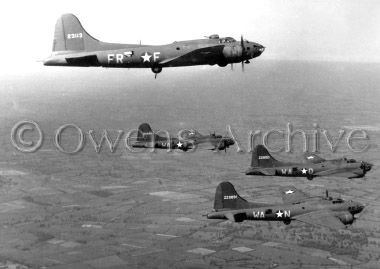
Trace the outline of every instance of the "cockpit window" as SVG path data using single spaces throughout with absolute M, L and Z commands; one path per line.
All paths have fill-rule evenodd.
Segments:
M 220 43 L 229 43 L 236 42 L 236 40 L 234 38 L 230 37 L 224 37 L 226 38 L 221 38 L 220 41 Z

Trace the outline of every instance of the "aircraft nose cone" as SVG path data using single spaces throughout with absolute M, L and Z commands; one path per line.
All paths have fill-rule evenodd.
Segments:
M 366 162 L 362 162 L 361 168 L 365 171 L 363 172 L 367 172 L 370 171 L 373 165 L 373 164 Z
M 365 205 L 361 203 L 358 203 L 357 208 L 358 213 L 360 213 L 365 207 Z
M 253 54 L 253 58 L 260 56 L 265 50 L 265 47 L 260 44 L 257 44 L 257 42 L 254 46 Z

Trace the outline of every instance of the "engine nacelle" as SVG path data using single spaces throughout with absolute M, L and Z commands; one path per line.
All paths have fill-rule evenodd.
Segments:
M 347 213 L 345 214 L 338 215 L 338 217 L 342 223 L 346 225 L 348 224 L 352 224 L 354 220 L 354 218 L 352 214 Z
M 227 141 L 222 140 L 222 142 L 221 140 L 218 146 L 218 150 L 223 150 L 227 148 L 228 146 L 226 142 Z
M 242 55 L 242 50 L 241 46 L 237 46 L 233 45 L 235 46 L 225 46 L 223 49 L 223 54 L 227 61 L 228 62 L 237 62 L 241 61 Z

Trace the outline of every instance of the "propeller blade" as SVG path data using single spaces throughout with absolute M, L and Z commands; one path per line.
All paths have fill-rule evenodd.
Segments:
M 242 53 L 241 57 L 242 63 L 241 61 L 242 65 L 242 72 L 244 72 L 244 60 L 246 56 L 246 51 L 244 43 L 243 35 L 241 35 L 241 41 L 240 39 L 241 43 Z
M 245 49 L 243 35 L 241 35 L 241 42 L 242 52 L 242 56 L 245 56 Z
M 231 63 L 231 71 L 233 71 L 233 63 Z

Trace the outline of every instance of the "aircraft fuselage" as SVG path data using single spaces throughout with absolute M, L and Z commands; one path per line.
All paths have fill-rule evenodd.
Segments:
M 242 55 L 241 43 L 236 41 L 226 44 L 220 43 L 222 39 L 201 39 L 197 40 L 175 42 L 171 44 L 155 46 L 141 45 L 125 45 L 121 48 L 108 50 L 101 50 L 88 52 L 78 52 L 68 53 L 67 51 L 61 52 L 56 52 L 50 57 L 44 61 L 44 65 L 51 66 L 97 66 L 113 68 L 140 68 L 169 67 L 181 66 L 204 65 L 208 64 L 211 65 L 218 64 L 222 66 L 231 63 L 237 63 L 241 61 Z M 245 41 L 243 42 L 248 54 L 247 59 L 251 59 L 260 56 L 263 50 L 262 46 L 253 42 Z M 200 53 L 191 53 L 200 49 Z M 206 50 L 212 49 L 212 53 Z M 201 49 L 205 49 L 204 53 Z
M 237 215 L 241 217 L 240 221 L 246 220 L 265 221 L 282 221 L 288 224 L 292 220 L 297 216 L 319 211 L 322 210 L 328 210 L 334 212 L 332 213 L 344 220 L 345 214 L 349 214 L 353 215 L 359 213 L 363 208 L 361 204 L 351 201 L 344 201 L 339 199 L 335 200 L 323 199 L 315 199 L 293 204 L 288 204 L 268 206 L 233 210 L 226 209 L 210 213 L 206 216 L 210 219 L 227 219 L 226 212 L 237 212 Z
M 348 163 L 343 161 L 326 161 L 319 163 L 312 164 L 314 163 L 286 164 L 282 164 L 278 166 L 274 167 L 250 167 L 246 172 L 247 175 L 271 175 L 275 176 L 296 177 L 304 177 L 311 178 L 324 175 L 338 175 L 346 176 L 349 178 L 359 178 L 364 176 L 369 169 L 366 169 L 361 162 Z

